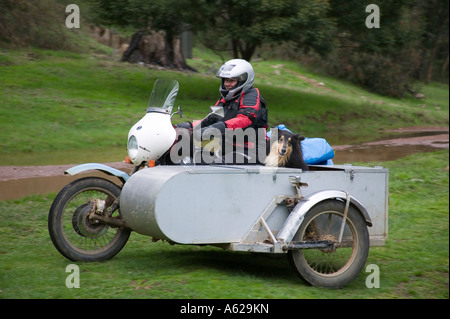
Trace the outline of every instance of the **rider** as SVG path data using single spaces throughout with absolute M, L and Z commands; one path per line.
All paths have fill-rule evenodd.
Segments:
M 259 91 L 254 85 L 255 73 L 250 63 L 242 59 L 232 59 L 223 64 L 215 76 L 221 80 L 219 89 L 221 97 L 215 105 L 223 107 L 224 113 L 224 117 L 219 117 L 211 115 L 200 121 L 192 123 L 188 122 L 179 124 L 178 127 L 188 128 L 192 128 L 200 125 L 202 129 L 194 130 L 194 138 L 199 141 L 202 136 L 207 137 L 215 132 L 219 131 L 224 136 L 226 129 L 254 129 L 256 134 L 256 140 L 245 144 L 243 149 L 249 149 L 257 147 L 258 135 L 258 128 L 263 128 L 265 134 L 265 130 L 268 126 L 268 114 L 266 104 Z

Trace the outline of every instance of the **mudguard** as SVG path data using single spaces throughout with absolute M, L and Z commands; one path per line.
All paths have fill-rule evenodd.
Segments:
M 290 242 L 299 228 L 306 214 L 312 207 L 325 200 L 338 198 L 347 201 L 347 192 L 336 190 L 325 190 L 316 192 L 301 200 L 294 208 L 278 234 L 277 239 L 282 242 Z M 350 204 L 356 207 L 363 217 L 367 226 L 372 227 L 372 222 L 368 213 L 364 206 L 354 197 L 350 196 Z
M 121 181 L 125 183 L 128 179 L 131 176 L 124 172 L 106 165 L 98 163 L 85 163 L 87 164 L 83 164 L 75 166 L 70 168 L 65 171 L 65 174 L 74 175 L 87 171 L 92 170 L 98 170 L 106 173 L 106 174 L 118 177 Z

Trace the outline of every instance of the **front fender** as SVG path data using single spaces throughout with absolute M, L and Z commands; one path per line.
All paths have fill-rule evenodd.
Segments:
M 290 242 L 299 228 L 306 214 L 312 207 L 325 200 L 338 198 L 347 201 L 347 192 L 336 190 L 325 190 L 316 192 L 301 200 L 294 208 L 282 227 L 277 237 L 279 241 Z M 350 195 L 350 203 L 355 206 L 362 215 L 365 221 L 367 226 L 371 227 L 372 223 L 369 215 L 366 209 L 357 199 Z
M 85 163 L 87 164 L 83 164 L 75 166 L 70 168 L 65 171 L 65 174 L 74 175 L 87 171 L 92 170 L 98 170 L 106 173 L 107 174 L 112 175 L 118 177 L 121 181 L 125 183 L 128 179 L 130 177 L 127 173 L 103 164 L 95 163 Z

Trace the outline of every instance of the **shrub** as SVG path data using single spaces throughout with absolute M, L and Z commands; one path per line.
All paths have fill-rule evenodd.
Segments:
M 338 49 L 324 61 L 324 66 L 327 72 L 331 75 L 343 79 L 348 80 L 355 84 L 365 88 L 373 92 L 384 95 L 395 97 L 403 97 L 406 93 L 414 91 L 414 85 L 413 74 L 417 68 L 419 62 L 418 55 L 418 51 L 413 49 L 406 49 L 393 56 L 373 52 L 369 53 L 365 52 L 351 52 Z
M 71 45 L 67 38 L 68 31 L 65 26 L 65 7 L 53 0 L 41 1 L 17 0 L 3 0 L 0 12 L 0 41 L 9 46 L 18 47 L 24 47 L 29 46 L 46 49 L 68 49 Z

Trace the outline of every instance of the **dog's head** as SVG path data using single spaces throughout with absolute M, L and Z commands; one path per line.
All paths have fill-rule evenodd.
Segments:
M 275 152 L 281 157 L 288 157 L 292 151 L 294 146 L 300 145 L 300 142 L 306 138 L 298 134 L 294 134 L 288 131 L 284 130 L 275 129 L 272 133 L 271 139 L 272 144 L 271 152 Z M 272 139 L 276 139 L 275 142 Z

